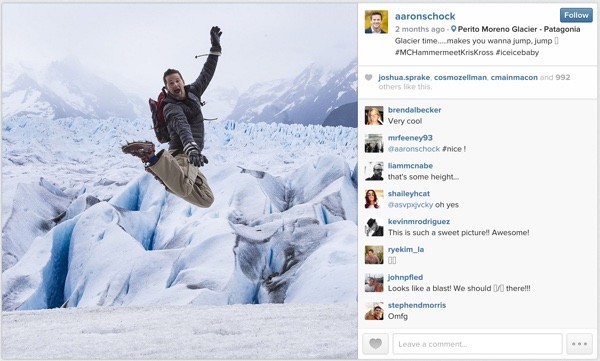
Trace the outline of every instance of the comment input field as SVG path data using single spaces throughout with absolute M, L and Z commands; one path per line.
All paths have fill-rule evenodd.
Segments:
M 561 354 L 563 349 L 563 335 L 558 333 L 514 334 L 502 334 L 498 333 L 478 334 L 455 333 L 449 334 L 418 334 L 414 333 L 408 334 L 398 333 L 393 335 L 393 354 L 539 354 Z

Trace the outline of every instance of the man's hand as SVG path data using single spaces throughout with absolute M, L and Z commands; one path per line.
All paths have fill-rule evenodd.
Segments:
M 184 148 L 184 151 L 188 157 L 190 163 L 198 167 L 202 166 L 206 163 L 208 163 L 207 158 L 202 155 L 201 154 L 195 142 L 190 142 L 189 144 L 188 142 Z
M 222 34 L 222 33 L 221 29 L 217 26 L 213 26 L 211 29 L 210 33 L 211 39 L 211 45 L 214 46 L 220 46 L 220 37 Z
M 210 31 L 211 45 L 210 51 L 211 53 L 216 52 L 221 53 L 220 37 L 222 33 L 221 29 L 217 26 L 213 26 Z

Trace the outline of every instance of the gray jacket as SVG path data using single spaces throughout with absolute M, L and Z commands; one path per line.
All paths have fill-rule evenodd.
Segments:
M 169 146 L 169 150 L 183 150 L 185 144 L 195 141 L 201 152 L 204 147 L 204 121 L 201 109 L 201 96 L 208 86 L 215 72 L 218 59 L 218 55 L 209 55 L 197 79 L 192 83 L 185 86 L 186 94 L 186 99 L 182 100 L 177 100 L 170 94 L 167 95 L 163 111 L 167 124 L 170 137 Z

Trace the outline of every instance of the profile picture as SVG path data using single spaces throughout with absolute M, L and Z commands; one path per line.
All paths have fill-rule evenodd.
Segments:
M 383 106 L 368 106 L 366 107 L 365 108 L 365 125 L 383 125 Z
M 376 209 L 380 208 L 380 204 L 383 200 L 383 190 L 379 189 L 367 189 L 365 192 L 365 208 L 368 209 Z
M 368 134 L 366 135 L 365 136 L 365 152 L 368 153 L 383 153 L 383 135 L 381 134 Z
M 365 225 L 365 235 L 368 237 L 379 237 L 383 236 L 384 231 L 384 227 L 378 224 L 376 219 L 374 218 L 369 218 Z
M 388 10 L 366 10 L 365 13 L 365 34 L 386 34 L 388 31 Z
M 368 162 L 365 166 L 365 174 L 369 175 L 371 175 L 364 180 L 368 181 L 382 181 L 383 179 L 383 170 L 384 166 L 383 162 L 379 161 L 375 162 Z
M 384 249 L 382 245 L 366 245 L 365 248 L 365 264 L 383 264 L 384 262 Z
M 369 302 L 365 304 L 366 311 L 365 316 L 365 320 L 383 320 L 384 317 L 383 304 L 382 302 Z
M 366 274 L 365 277 L 365 292 L 383 292 L 383 281 L 384 277 L 383 274 Z

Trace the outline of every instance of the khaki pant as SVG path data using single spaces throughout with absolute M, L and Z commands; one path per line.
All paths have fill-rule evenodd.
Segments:
M 208 184 L 205 176 L 200 172 L 199 168 L 189 163 L 188 157 L 184 154 L 179 154 L 174 157 L 169 151 L 161 151 L 159 160 L 153 165 L 146 168 L 161 180 L 166 187 L 168 191 L 196 206 L 204 208 L 210 207 L 214 200 L 214 196 Z

